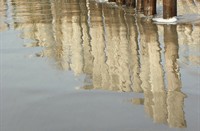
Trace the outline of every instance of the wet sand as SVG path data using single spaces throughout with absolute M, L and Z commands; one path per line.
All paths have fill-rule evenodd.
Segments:
M 59 1 L 39 0 L 28 1 L 20 0 L 0 0 L 0 23 L 1 80 L 0 89 L 1 103 L 0 109 L 1 123 L 0 127 L 1 131 L 104 131 L 198 131 L 200 127 L 200 24 L 200 1 L 182 1 L 178 3 L 178 20 L 177 24 L 168 25 L 154 23 L 149 19 L 140 14 L 136 14 L 132 8 L 120 7 L 116 7 L 108 3 L 104 3 L 88 0 L 57 0 Z M 161 7 L 159 3 L 158 10 L 160 10 L 157 16 L 161 16 Z M 185 7 L 189 8 L 186 12 Z

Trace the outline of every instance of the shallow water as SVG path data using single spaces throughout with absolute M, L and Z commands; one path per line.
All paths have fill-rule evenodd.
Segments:
M 1 86 L 1 126 L 1 131 L 104 131 L 198 131 L 200 120 L 200 25 L 199 8 L 200 2 L 196 0 L 195 4 L 188 1 L 182 1 L 178 3 L 178 21 L 176 25 L 156 24 L 140 14 L 136 14 L 132 8 L 127 8 L 117 7 L 107 3 L 99 3 L 89 0 L 31 0 L 27 1 L 21 0 L 0 0 L 0 18 Z M 188 11 L 184 11 L 187 3 Z M 160 3 L 157 10 L 161 10 Z

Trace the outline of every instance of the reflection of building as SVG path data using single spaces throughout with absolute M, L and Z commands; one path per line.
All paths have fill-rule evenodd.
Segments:
M 22 38 L 35 40 L 35 42 L 27 46 L 31 47 L 38 46 L 43 47 L 43 51 L 36 56 L 53 58 L 55 63 L 60 69 L 67 70 L 71 70 L 77 75 L 82 73 L 86 74 L 86 85 L 81 88 L 88 89 L 98 89 L 128 92 L 144 92 L 144 99 L 135 102 L 144 104 L 145 110 L 154 121 L 158 123 L 165 123 L 172 127 L 186 127 L 183 109 L 183 104 L 185 96 L 181 91 L 181 82 L 177 63 L 178 55 L 178 43 L 185 43 L 183 41 L 187 41 L 198 47 L 199 35 L 199 25 L 192 25 L 164 26 L 164 30 L 165 60 L 163 66 L 161 63 L 162 54 L 160 46 L 159 37 L 158 33 L 163 26 L 161 25 L 158 27 L 150 22 L 142 19 L 138 16 L 132 16 L 134 11 L 118 8 L 113 8 L 103 3 L 96 4 L 95 1 L 91 1 L 87 0 L 79 2 L 76 0 L 62 0 L 52 1 L 44 0 L 41 2 L 35 0 L 35 6 L 31 3 L 22 1 L 12 0 L 14 11 L 15 28 L 23 31 Z M 164 82 L 164 75 L 166 75 L 167 81 L 167 87 Z M 188 48 L 193 47 L 188 44 Z M 175 35 L 172 38 L 171 34 Z
M 8 25 L 9 24 L 5 23 L 7 15 L 6 17 L 6 13 L 7 8 L 6 4 L 6 0 L 0 0 L 0 8 L 1 6 L 0 13 L 0 32 L 3 31 L 7 30 L 8 26 Z

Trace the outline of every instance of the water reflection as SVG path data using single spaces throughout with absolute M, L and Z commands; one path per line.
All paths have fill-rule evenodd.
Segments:
M 0 32 L 4 31 L 8 29 L 8 24 L 6 23 L 6 19 L 7 15 L 6 12 L 7 8 L 6 4 L 6 0 L 0 0 L 0 8 L 1 6 L 0 13 Z
M 188 52 L 199 52 L 200 28 L 200 24 L 164 25 L 155 25 L 149 20 L 136 15 L 133 9 L 129 8 L 113 8 L 106 4 L 102 3 L 97 4 L 95 1 L 84 0 L 41 0 L 28 1 L 20 0 L 11 0 L 13 10 L 14 28 L 22 31 L 21 37 L 25 39 L 31 39 L 35 42 L 24 45 L 27 47 L 44 47 L 42 52 L 37 52 L 35 56 L 42 57 L 48 57 L 54 59 L 57 67 L 63 70 L 71 70 L 77 75 L 82 74 L 86 74 L 84 89 L 99 89 L 126 92 L 138 92 L 144 94 L 144 99 L 133 99 L 133 103 L 138 104 L 144 104 L 145 112 L 157 123 L 162 123 L 167 124 L 171 127 L 177 127 L 181 128 L 186 127 L 185 115 L 183 111 L 185 94 L 181 92 L 181 81 L 178 62 L 179 57 L 179 53 L 187 52 L 183 58 L 179 59 L 190 63 L 199 65 L 199 55 L 191 56 Z M 179 45 L 185 45 L 187 51 L 179 51 Z M 6 7 L 5 1 L 1 1 L 1 7 Z M 5 10 L 1 10 L 0 13 L 6 16 Z M 4 21 L 4 16 L 0 19 Z M 164 48 L 160 47 L 164 44 Z
M 187 96 L 181 92 L 181 83 L 178 64 L 177 65 L 178 53 L 178 37 L 177 33 L 176 26 L 172 26 L 166 25 L 164 27 L 164 36 L 165 54 L 164 52 L 165 58 L 165 64 L 161 66 L 161 50 L 159 40 L 158 29 L 156 25 L 154 25 L 147 21 L 143 22 L 140 22 L 141 42 L 140 41 L 141 47 L 140 49 L 141 53 L 140 57 L 141 61 L 141 68 L 140 77 L 142 82 L 141 86 L 144 92 L 144 100 L 140 99 L 132 99 L 133 103 L 138 104 L 144 104 L 145 110 L 154 121 L 154 122 L 167 124 L 171 127 L 177 127 L 181 128 L 186 127 L 186 123 L 183 108 L 184 98 Z M 165 85 L 164 80 L 166 74 L 167 82 Z
M 181 83 L 179 71 L 179 67 L 177 63 L 178 55 L 178 37 L 177 33 L 176 26 L 164 26 L 164 33 L 165 53 L 166 65 L 167 85 L 168 92 L 167 97 L 167 102 L 168 116 L 168 120 L 169 126 L 174 127 L 186 127 L 185 116 L 184 117 L 183 104 L 185 96 L 186 95 L 181 92 Z

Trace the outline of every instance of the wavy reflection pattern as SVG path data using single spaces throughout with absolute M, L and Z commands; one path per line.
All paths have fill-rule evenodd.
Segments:
M 7 9 L 7 5 L 6 0 L 0 0 L 0 8 L 1 6 L 0 13 L 0 32 L 4 31 L 8 29 L 8 24 L 6 23 L 7 13 L 6 14 Z
M 185 94 L 181 92 L 181 81 L 179 67 L 177 60 L 187 63 L 199 65 L 199 55 L 192 56 L 187 52 L 199 52 L 200 30 L 200 24 L 170 25 L 156 25 L 146 19 L 134 14 L 134 10 L 129 8 L 116 8 L 109 4 L 99 3 L 98 4 L 94 1 L 86 0 L 26 0 L 11 0 L 13 11 L 14 27 L 22 32 L 21 37 L 24 39 L 31 39 L 35 42 L 26 45 L 26 47 L 44 47 L 42 52 L 36 53 L 36 57 L 47 57 L 55 60 L 55 65 L 62 70 L 71 70 L 77 75 L 86 74 L 84 89 L 99 89 L 126 92 L 133 92 L 144 93 L 144 99 L 133 99 L 132 102 L 136 104 L 144 104 L 144 108 L 147 114 L 157 123 L 162 123 L 167 124 L 171 127 L 176 127 L 183 128 L 187 126 L 183 109 L 184 105 Z M 0 13 L 3 21 L 6 17 L 4 8 Z M 1 7 L 6 7 L 5 0 L 1 0 Z M 184 50 L 179 51 L 179 46 L 184 46 Z M 179 58 L 179 53 L 186 55 L 182 58 Z M 1 31 L 4 26 L 1 21 Z

